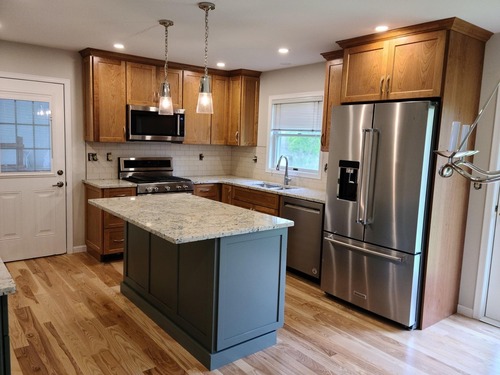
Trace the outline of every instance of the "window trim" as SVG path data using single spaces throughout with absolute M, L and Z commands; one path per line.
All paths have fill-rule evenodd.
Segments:
M 273 112 L 273 104 L 278 104 L 275 102 L 284 102 L 288 101 L 293 102 L 300 102 L 300 99 L 304 99 L 314 97 L 321 97 L 324 103 L 324 91 L 315 91 L 311 92 L 303 92 L 275 95 L 270 95 L 268 102 L 268 124 L 266 133 L 267 137 L 266 164 L 265 172 L 273 174 L 277 174 L 284 175 L 284 169 L 280 169 L 280 171 L 276 171 L 275 167 L 270 166 L 270 162 L 272 157 L 270 153 L 274 152 L 274 145 L 272 141 L 273 138 L 271 134 L 272 130 Z M 321 167 L 323 164 L 323 153 L 319 148 L 319 167 L 317 172 L 295 171 L 290 168 L 289 171 L 289 176 L 301 178 L 317 179 L 321 179 L 322 175 Z M 323 111 L 321 111 L 321 116 L 323 115 Z

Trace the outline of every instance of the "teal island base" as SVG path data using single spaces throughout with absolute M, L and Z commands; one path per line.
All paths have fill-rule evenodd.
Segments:
M 126 243 L 124 255 L 124 279 L 121 285 L 121 292 L 126 296 L 206 367 L 212 370 L 276 344 L 276 330 L 283 326 L 286 261 L 287 228 L 283 228 L 179 244 L 174 244 L 132 224 L 126 223 Z

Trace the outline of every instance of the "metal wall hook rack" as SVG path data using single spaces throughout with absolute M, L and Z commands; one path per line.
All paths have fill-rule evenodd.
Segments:
M 439 170 L 439 176 L 446 178 L 451 177 L 455 171 L 472 182 L 482 184 L 490 183 L 500 181 L 500 170 L 494 171 L 487 171 L 480 168 L 465 159 L 467 157 L 474 155 L 480 151 L 476 150 L 469 150 L 461 151 L 463 146 L 467 144 L 468 140 L 481 118 L 484 111 L 490 103 L 500 87 L 500 81 L 499 81 L 486 103 L 481 109 L 466 135 L 463 139 L 458 147 L 455 151 L 435 151 L 435 153 L 448 159 L 447 163 L 441 166 Z

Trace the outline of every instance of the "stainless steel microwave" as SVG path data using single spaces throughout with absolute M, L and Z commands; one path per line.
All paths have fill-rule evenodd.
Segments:
M 158 141 L 181 142 L 184 140 L 184 113 L 175 113 L 172 115 L 158 115 L 158 108 L 154 107 L 131 105 L 127 105 L 127 141 Z

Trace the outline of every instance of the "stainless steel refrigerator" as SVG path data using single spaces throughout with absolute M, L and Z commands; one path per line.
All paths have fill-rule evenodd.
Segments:
M 422 257 L 426 244 L 426 222 L 430 187 L 433 137 L 438 110 L 437 103 L 426 101 L 367 104 L 338 106 L 333 108 L 328 166 L 321 279 L 321 289 L 332 295 L 408 327 L 415 328 L 418 317 Z

